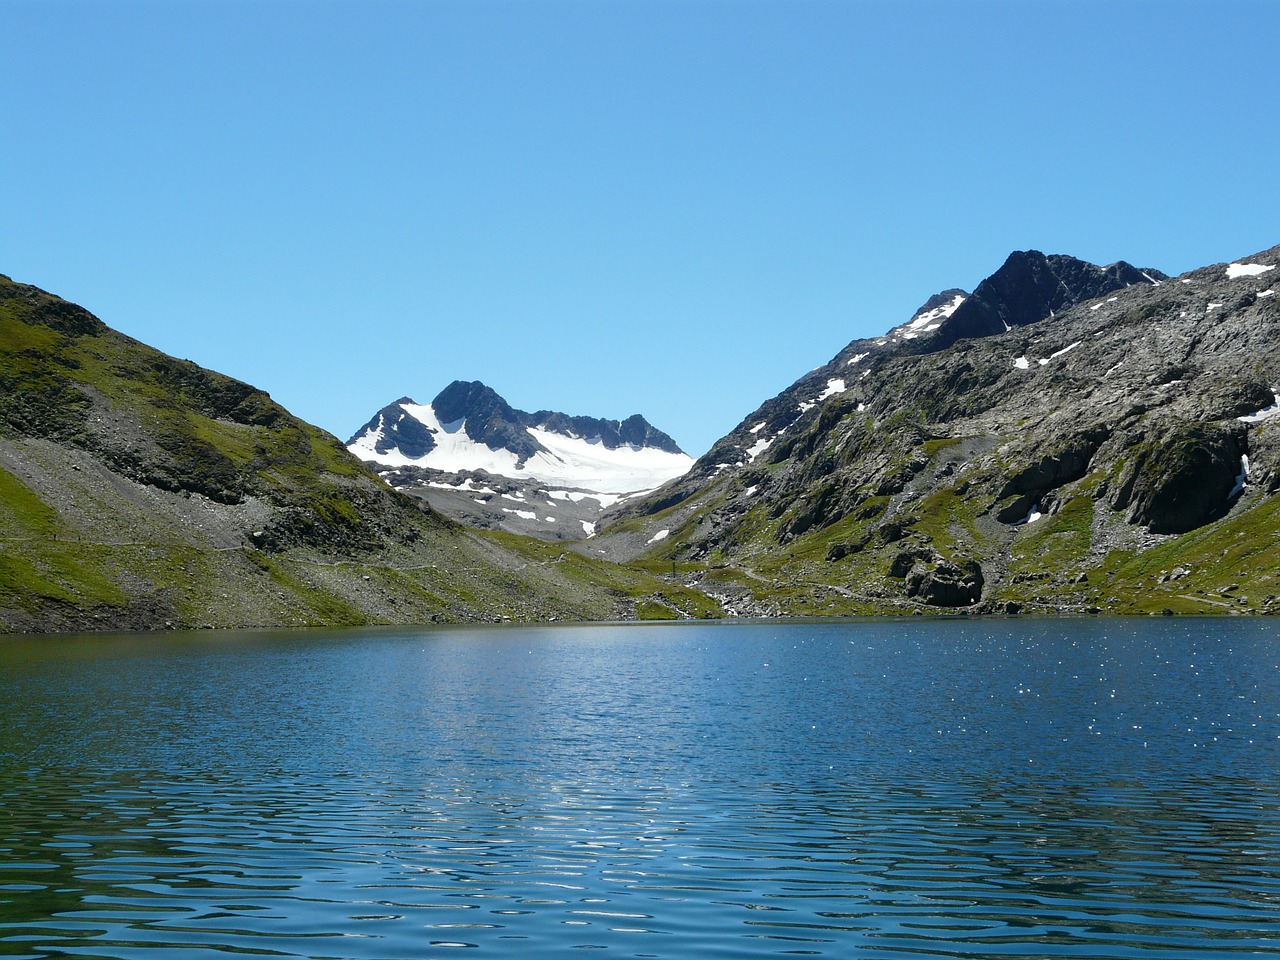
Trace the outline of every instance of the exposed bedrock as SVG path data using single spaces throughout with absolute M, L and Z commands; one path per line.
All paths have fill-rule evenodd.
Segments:
M 1128 522 L 1147 526 L 1152 533 L 1169 534 L 1184 533 L 1225 515 L 1230 507 L 1232 491 L 1236 489 L 1243 470 L 1243 457 L 1247 455 L 1247 433 L 1242 423 L 1229 425 L 1178 422 L 1162 428 L 1154 427 L 1130 450 L 1129 463 L 1112 502 L 1115 509 L 1128 510 Z

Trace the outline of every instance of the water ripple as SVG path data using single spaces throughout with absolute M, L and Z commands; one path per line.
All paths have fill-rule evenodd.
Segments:
M 238 955 L 396 960 L 474 950 L 484 956 L 562 957 L 573 948 L 639 957 L 1147 958 L 1165 960 L 1277 955 L 1280 941 L 1280 812 L 1276 651 L 1239 625 L 1214 625 L 1229 648 L 1137 628 L 1130 638 L 1022 636 L 1026 625 L 963 625 L 986 634 L 930 651 L 920 637 L 822 625 L 592 634 L 581 631 L 342 637 L 314 645 L 263 639 L 238 648 L 93 649 L 84 659 L 27 650 L 1 683 L 5 757 L 0 759 L 0 954 L 36 958 L 75 955 L 141 960 L 180 952 L 184 960 Z M 1099 720 L 1100 691 L 1113 689 L 1142 740 L 1113 730 L 1101 754 L 1093 737 L 1049 745 L 1045 731 Z M 1041 716 L 984 702 L 990 688 L 1047 690 Z M 1119 678 L 1195 656 L 1197 682 L 1180 688 L 1158 669 L 1140 688 Z M 962 718 L 994 732 L 938 748 L 927 731 L 955 728 Z M 322 715 L 291 719 L 281 740 L 277 713 L 301 702 Z M 1248 690 L 1248 735 L 1225 734 L 1239 720 L 1242 686 Z M 1207 749 L 1186 716 L 1223 737 Z M 1073 688 L 1086 661 L 1101 678 Z M 808 677 L 823 679 L 820 697 L 806 694 Z

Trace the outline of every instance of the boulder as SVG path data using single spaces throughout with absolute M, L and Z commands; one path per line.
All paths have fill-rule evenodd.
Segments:
M 969 606 L 980 601 L 984 582 L 982 568 L 976 561 L 964 560 L 955 562 L 943 560 L 931 568 L 919 563 L 911 569 L 906 579 L 907 592 L 909 596 L 932 606 L 949 607 Z

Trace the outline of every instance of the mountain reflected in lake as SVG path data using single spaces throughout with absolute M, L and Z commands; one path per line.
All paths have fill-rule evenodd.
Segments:
M 1269 621 L 1235 619 L 694 624 L 3 640 L 0 653 L 0 955 L 215 958 L 244 952 L 289 957 L 422 958 L 470 948 L 490 957 L 561 957 L 576 947 L 627 957 L 1224 957 L 1280 953 L 1280 645 Z

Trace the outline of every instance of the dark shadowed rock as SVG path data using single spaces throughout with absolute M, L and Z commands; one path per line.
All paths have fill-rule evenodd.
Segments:
M 1058 450 L 1035 460 L 1010 476 L 1005 488 L 1004 496 L 1016 493 L 1044 493 L 1066 483 L 1079 479 L 1085 475 L 1091 458 L 1109 434 L 1108 430 L 1102 428 L 1088 434 L 1067 438 Z
M 623 421 L 616 421 L 583 416 L 572 416 L 552 411 L 539 411 L 532 414 L 519 414 L 525 424 L 554 432 L 598 441 L 607 449 L 613 450 L 625 445 L 637 448 L 649 447 L 672 453 L 682 453 L 681 449 L 670 436 L 654 427 L 640 414 L 634 414 Z
M 411 398 L 403 397 L 381 410 L 355 434 L 355 438 L 372 431 L 380 435 L 375 447 L 376 452 L 385 454 L 396 449 L 411 459 L 424 456 L 437 445 L 431 430 L 419 421 L 408 415 L 402 407 L 403 404 L 415 404 Z
M 1246 452 L 1244 427 L 1238 424 L 1230 426 L 1202 423 L 1176 423 L 1162 430 L 1151 432 L 1132 452 L 1130 466 L 1114 498 L 1114 507 L 1128 510 L 1129 522 L 1147 526 L 1153 533 L 1174 534 L 1186 532 L 1225 515 L 1230 505 L 1230 496 L 1242 471 L 1242 457 Z
M 1149 284 L 1167 279 L 1163 273 L 1152 269 L 1140 270 L 1123 261 L 1103 268 L 1070 256 L 1048 255 L 1032 250 L 1012 253 L 999 270 L 984 280 L 930 338 L 920 341 L 918 349 L 937 350 L 966 338 L 991 336 L 1012 328 L 1036 323 L 1081 302 L 1099 297 L 1134 284 Z
M 481 382 L 454 381 L 437 395 L 431 404 L 442 425 L 465 420 L 464 428 L 468 437 L 493 449 L 506 449 L 516 454 L 520 462 L 546 449 L 525 430 L 524 415 L 514 409 L 496 392 Z
M 926 568 L 939 562 L 939 558 L 932 548 L 917 545 L 917 546 L 901 550 L 893 558 L 888 572 L 890 577 L 901 579 L 907 577 L 910 572 L 920 564 Z

